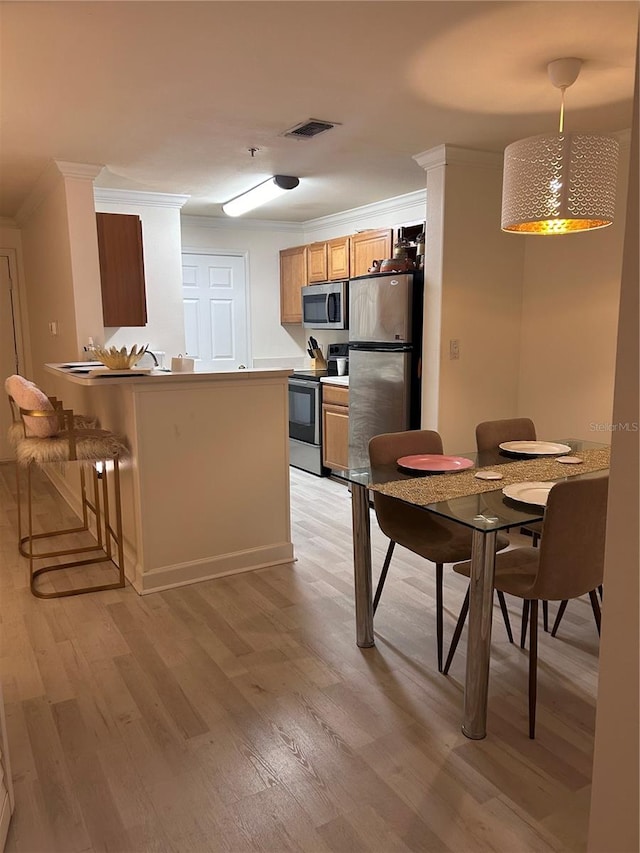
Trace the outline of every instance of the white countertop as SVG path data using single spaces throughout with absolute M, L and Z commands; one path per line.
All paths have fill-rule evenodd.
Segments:
M 287 377 L 292 373 L 292 369 L 249 368 L 241 370 L 207 372 L 203 371 L 177 372 L 155 369 L 150 372 L 139 373 L 133 368 L 129 374 L 119 371 L 98 373 L 105 365 L 86 363 L 87 368 L 96 369 L 96 374 L 73 372 L 73 369 L 63 365 L 75 364 L 81 371 L 85 366 L 82 362 L 45 363 L 45 369 L 50 373 L 63 377 L 76 384 L 87 386 L 102 386 L 119 384 L 154 385 L 164 382 L 172 384 L 190 382 L 221 382 L 281 378 Z
M 330 384 L 349 387 L 349 376 L 347 375 L 345 376 L 331 376 L 321 377 L 320 382 Z

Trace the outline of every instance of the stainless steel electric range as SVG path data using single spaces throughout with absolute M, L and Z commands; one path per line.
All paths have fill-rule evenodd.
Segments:
M 289 378 L 288 384 L 289 398 L 289 429 L 290 461 L 291 465 L 319 476 L 326 476 L 329 470 L 322 465 L 322 387 L 320 379 L 328 374 L 327 370 L 297 370 Z

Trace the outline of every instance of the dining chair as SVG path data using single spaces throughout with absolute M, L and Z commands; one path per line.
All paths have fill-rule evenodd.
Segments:
M 499 445 L 507 441 L 535 441 L 537 437 L 535 426 L 532 420 L 528 418 L 510 418 L 481 422 L 476 427 L 476 442 L 478 453 L 499 450 Z M 532 536 L 533 546 L 536 547 L 542 534 L 542 522 L 534 522 L 523 526 L 521 530 Z M 524 648 L 528 615 L 526 601 L 523 607 L 521 630 L 521 647 Z M 548 603 L 543 600 L 543 629 L 548 632 Z
M 478 452 L 497 450 L 500 444 L 512 440 L 535 441 L 537 437 L 533 421 L 528 418 L 511 418 L 480 422 L 476 427 L 476 441 Z
M 12 423 L 9 433 L 16 455 L 16 483 L 18 514 L 18 545 L 20 553 L 29 559 L 30 588 L 33 595 L 40 598 L 54 598 L 125 587 L 123 526 L 120 488 L 119 461 L 128 451 L 122 439 L 110 431 L 78 426 L 91 420 L 76 416 L 59 401 L 48 397 L 38 386 L 17 374 L 7 378 L 5 386 L 12 414 Z M 50 464 L 76 463 L 79 469 L 82 521 L 79 526 L 34 532 L 34 511 L 32 489 L 32 467 Z M 43 591 L 37 580 L 43 573 L 109 562 L 117 571 L 117 579 L 90 586 L 63 587 L 58 583 L 53 591 Z M 40 550 L 35 543 L 57 537 L 90 532 L 90 512 L 95 520 L 95 544 L 76 546 L 67 546 L 57 550 Z M 27 530 L 22 529 L 21 470 L 26 470 Z M 94 487 L 89 491 L 86 487 L 87 469 Z M 59 557 L 73 557 L 67 562 L 58 562 Z M 46 565 L 35 565 L 46 559 L 52 561 Z M 111 503 L 114 507 L 114 527 L 112 523 Z M 79 558 L 82 553 L 92 553 L 90 557 Z
M 436 619 L 438 671 L 443 671 L 443 564 L 471 559 L 472 533 L 463 526 L 435 516 L 423 510 L 377 492 L 373 492 L 374 508 L 379 527 L 390 540 L 373 601 L 373 612 L 377 609 L 386 580 L 395 545 L 399 544 L 436 565 Z M 443 448 L 441 437 L 435 430 L 413 430 L 402 432 L 381 434 L 372 438 L 368 444 L 370 463 L 375 475 L 375 469 L 384 466 L 395 465 L 398 458 L 408 455 L 423 454 L 442 454 Z M 498 597 L 509 640 L 513 643 L 513 638 L 504 596 L 500 591 Z M 496 547 L 502 549 L 508 546 L 508 538 L 498 535 Z
M 530 604 L 529 687 L 529 738 L 535 738 L 536 695 L 537 691 L 537 629 L 539 600 L 558 601 L 568 600 L 589 594 L 597 629 L 600 634 L 600 608 L 596 591 L 602 583 L 604 560 L 608 481 L 608 475 L 581 479 L 572 478 L 556 483 L 550 491 L 545 514 L 544 531 L 539 548 L 527 547 L 516 548 L 496 555 L 494 588 L 499 591 L 521 598 Z M 467 598 L 460 613 L 451 646 L 444 669 L 444 674 L 448 674 L 466 618 L 469 603 Z M 456 572 L 466 575 L 471 567 L 469 562 L 453 567 Z

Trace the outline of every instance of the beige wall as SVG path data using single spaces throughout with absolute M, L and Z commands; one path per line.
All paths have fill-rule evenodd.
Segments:
M 427 228 L 425 331 L 423 397 L 423 426 L 440 430 L 447 450 L 474 447 L 473 425 L 486 419 L 526 416 L 533 418 L 540 436 L 583 438 L 609 442 L 610 433 L 603 428 L 611 422 L 617 322 L 629 149 L 622 144 L 616 221 L 609 229 L 553 239 L 502 233 L 499 228 L 502 170 L 468 162 L 474 153 L 442 145 L 444 163 L 435 162 L 438 148 L 418 156 L 426 161 L 429 222 L 443 225 Z M 460 341 L 460 359 L 449 359 L 449 343 L 453 339 Z
M 639 620 L 639 520 L 640 516 L 639 483 L 640 458 L 637 432 L 613 432 L 605 562 L 603 615 L 591 810 L 588 848 L 591 853 L 636 853 L 640 848 L 638 805 L 640 801 L 639 768 L 640 625 Z M 632 151 L 621 291 L 613 417 L 614 422 L 636 424 L 640 421 L 639 390 L 640 385 L 639 356 L 639 198 L 638 67 L 636 63 L 636 86 Z
M 553 238 L 514 235 L 510 238 L 525 243 L 525 253 L 518 414 L 532 417 L 540 437 L 571 437 L 609 442 L 611 433 L 596 430 L 592 425 L 605 425 L 611 422 L 619 299 L 629 154 L 628 143 L 621 146 L 616 219 L 613 225 L 605 229 Z
M 69 178 L 65 178 L 66 205 L 71 257 L 71 279 L 73 291 L 76 329 L 76 346 L 73 352 L 63 356 L 68 359 L 83 356 L 83 348 L 93 330 L 102 326 L 102 313 L 101 290 L 96 224 L 94 212 L 93 191 L 92 181 Z
M 474 424 L 487 419 L 511 416 L 516 411 L 521 322 L 521 247 L 499 230 L 501 199 L 501 171 L 494 168 L 452 164 L 446 167 L 445 189 L 447 201 L 443 226 L 444 252 L 441 325 L 439 426 L 446 449 L 472 448 L 475 444 Z M 450 359 L 449 347 L 451 339 L 460 341 L 460 359 Z
M 430 216 L 440 217 L 442 225 L 433 232 L 430 224 L 427 229 L 425 280 L 427 298 L 425 308 L 425 356 L 423 425 L 441 432 L 446 452 L 459 451 L 475 447 L 475 424 L 485 419 L 515 416 L 517 412 L 522 288 L 523 244 L 500 232 L 501 170 L 497 164 L 491 166 L 482 152 L 464 152 L 443 145 L 442 157 L 427 168 L 427 188 Z M 450 340 L 459 340 L 459 359 L 450 359 Z
M 69 225 L 64 178 L 60 175 L 36 207 L 21 224 L 25 279 L 25 290 L 33 374 L 29 377 L 46 388 L 43 364 L 77 357 L 77 335 Z M 49 332 L 48 324 L 53 321 L 57 323 L 58 333 L 55 337 Z

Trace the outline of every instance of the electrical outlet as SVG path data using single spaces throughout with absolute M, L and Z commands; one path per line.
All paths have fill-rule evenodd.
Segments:
M 449 346 L 449 356 L 450 360 L 456 360 L 460 358 L 460 343 L 459 339 L 450 339 Z

